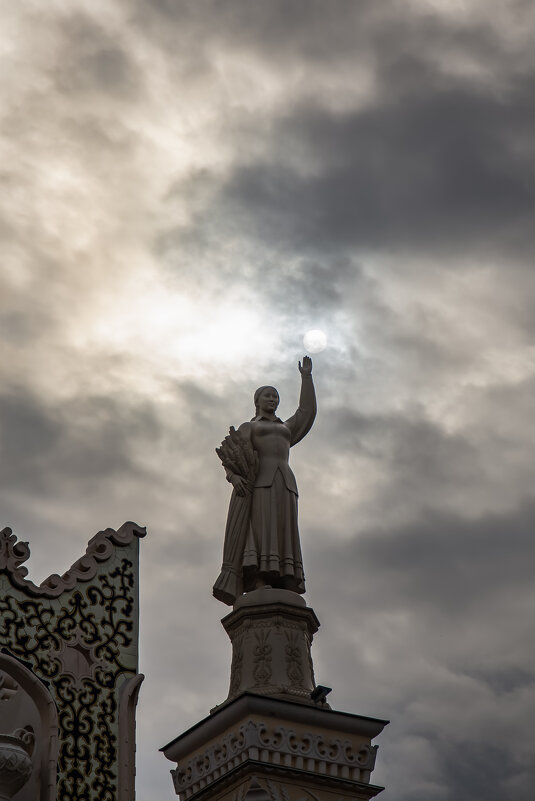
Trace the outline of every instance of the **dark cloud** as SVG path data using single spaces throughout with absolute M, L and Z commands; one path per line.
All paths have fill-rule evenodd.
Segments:
M 119 35 L 110 33 L 104 25 L 96 22 L 94 18 L 78 12 L 66 17 L 61 26 L 63 43 L 60 49 L 55 73 L 60 91 L 80 95 L 87 93 L 109 96 L 116 102 L 122 99 L 131 100 L 138 97 L 143 85 L 143 74 L 133 58 L 121 43 Z
M 220 422 L 221 399 L 219 395 L 193 381 L 186 381 L 178 385 L 172 380 L 165 389 L 174 395 L 171 419 L 163 416 L 159 407 L 144 397 L 134 394 L 126 400 L 121 394 L 77 396 L 52 403 L 20 389 L 0 395 L 0 448 L 3 454 L 0 481 L 4 493 L 25 488 L 32 495 L 50 492 L 55 485 L 74 484 L 85 491 L 89 488 L 102 492 L 110 482 L 146 482 L 148 488 L 157 478 L 153 465 L 146 462 L 145 453 L 159 454 L 162 459 L 187 459 L 188 475 L 168 475 L 170 486 L 188 485 L 191 480 L 201 482 L 201 466 L 209 455 L 213 455 L 214 467 L 218 464 L 215 448 L 226 433 Z
M 266 3 L 231 0 L 223 5 L 215 0 L 202 0 L 194 4 L 172 0 L 139 0 L 129 4 L 130 21 L 160 47 L 173 50 L 181 62 L 189 59 L 196 69 L 212 68 L 220 55 L 239 53 L 242 58 L 253 56 L 272 68 L 301 69 L 305 77 L 299 90 L 313 97 L 318 73 L 311 73 L 311 68 L 320 68 L 324 74 L 341 76 L 341 69 L 363 64 L 389 81 L 394 73 L 399 86 L 403 76 L 395 68 L 399 58 L 404 57 L 405 78 L 415 77 L 420 84 L 423 77 L 418 58 L 410 58 L 413 54 L 468 53 L 476 64 L 498 64 L 502 71 L 509 69 L 511 44 L 506 36 L 513 25 L 506 29 L 481 7 L 474 6 L 472 14 L 444 14 L 428 3 L 414 3 L 410 8 L 392 3 L 380 4 L 367 0 L 355 4 L 352 0 L 333 0 L 328 5 L 319 0 L 276 0 Z M 516 2 L 505 14 L 508 22 L 513 22 L 523 13 L 522 2 Z M 522 53 L 529 56 L 529 46 L 518 37 L 516 45 Z
M 3 492 L 11 488 L 25 486 L 31 494 L 49 492 L 57 480 L 89 484 L 108 481 L 136 468 L 130 445 L 140 436 L 154 441 L 160 432 L 152 411 L 147 406 L 133 409 L 108 397 L 96 397 L 80 398 L 53 406 L 44 403 L 42 399 L 21 391 L 0 397 L 0 445 L 3 454 L 1 476 Z
M 346 552 L 348 566 L 361 565 L 357 572 L 362 573 L 358 585 L 364 590 L 362 582 L 366 575 L 373 576 L 376 592 L 375 607 L 384 598 L 390 605 L 395 594 L 396 604 L 421 610 L 425 607 L 434 615 L 441 616 L 477 614 L 483 613 L 490 600 L 494 606 L 500 598 L 505 606 L 512 600 L 510 583 L 513 576 L 519 594 L 532 583 L 531 559 L 535 556 L 535 542 L 532 531 L 535 507 L 531 504 L 508 514 L 482 517 L 472 520 L 449 515 L 428 512 L 419 521 L 401 529 L 377 530 L 359 533 Z M 380 591 L 379 583 L 384 587 L 384 593 Z
M 236 113 L 228 117 L 220 134 L 242 141 L 234 166 L 222 184 L 222 174 L 212 177 L 216 194 L 194 226 L 197 235 L 205 239 L 209 230 L 214 241 L 230 233 L 255 241 L 276 253 L 322 255 L 372 248 L 381 250 L 432 251 L 455 258 L 468 252 L 520 254 L 530 250 L 533 221 L 533 156 L 530 140 L 535 121 L 534 86 L 535 66 L 527 62 L 516 72 L 502 31 L 483 21 L 462 24 L 453 16 L 447 20 L 431 13 L 416 15 L 382 12 L 373 4 L 340 4 L 339 12 L 314 4 L 298 26 L 302 4 L 231 3 L 223 10 L 207 2 L 180 17 L 174 4 L 164 3 L 150 8 L 156 18 L 162 13 L 169 23 L 184 24 L 186 30 L 205 31 L 199 47 L 208 49 L 215 39 L 250 49 L 256 58 L 280 58 L 282 50 L 290 62 L 321 64 L 322 54 L 329 54 L 328 74 L 337 76 L 335 64 L 344 58 L 354 69 L 361 66 L 362 48 L 374 58 L 364 63 L 376 82 L 373 95 L 356 108 L 332 109 L 329 95 L 304 87 L 295 101 L 274 110 L 267 125 Z M 482 76 L 457 74 L 446 67 L 466 57 L 481 67 Z M 264 144 L 265 156 L 252 155 L 251 142 L 260 139 Z M 208 18 L 218 20 L 217 33 Z
M 532 162 L 530 154 L 518 152 L 517 141 L 528 137 L 535 123 L 532 82 L 527 81 L 523 87 L 517 87 L 511 97 L 499 98 L 492 92 L 452 85 L 437 92 L 422 85 L 419 94 L 403 95 L 398 102 L 344 115 L 310 107 L 299 109 L 279 124 L 271 139 L 273 161 L 236 166 L 216 203 L 248 235 L 273 244 L 276 249 L 328 253 L 347 248 L 397 248 L 416 250 L 432 247 L 457 256 L 466 248 L 507 250 L 526 247 L 533 223 Z M 317 172 L 304 176 L 277 158 L 275 154 L 282 153 L 298 140 L 308 151 L 309 165 L 318 165 Z
M 267 4 L 236 0 L 222 5 L 214 0 L 206 0 L 193 4 L 171 0 L 140 0 L 130 5 L 132 21 L 153 37 L 160 45 L 171 47 L 178 41 L 183 41 L 187 55 L 195 57 L 196 53 L 218 46 L 225 50 L 237 48 L 260 50 L 270 62 L 283 57 L 292 60 L 305 56 L 332 61 L 334 39 L 343 49 L 355 46 L 355 36 L 359 31 L 358 23 L 364 23 L 374 4 L 367 0 L 359 5 L 358 11 L 350 0 L 336 0 L 328 7 L 319 1 L 293 0 L 288 3 L 280 0 Z M 195 55 L 191 53 L 189 36 L 196 41 Z M 346 25 L 339 26 L 340 17 L 345 19 Z
M 399 527 L 360 529 L 351 539 L 334 547 L 328 547 L 315 537 L 308 545 L 315 570 L 320 575 L 329 577 L 334 569 L 339 576 L 347 603 L 360 606 L 373 587 L 374 611 L 388 608 L 411 609 L 414 613 L 447 618 L 456 615 L 465 628 L 472 616 L 485 615 L 487 608 L 497 608 L 502 602 L 504 610 L 518 603 L 518 599 L 533 594 L 531 560 L 535 546 L 532 534 L 534 508 L 531 503 L 500 515 L 483 515 L 473 519 L 461 517 L 451 513 L 425 512 L 418 521 Z M 490 666 L 483 660 L 479 669 L 492 673 Z M 517 666 L 518 673 L 510 674 L 523 677 L 522 668 Z
M 341 307 L 342 301 L 350 296 L 355 297 L 355 305 L 376 309 L 380 301 L 373 280 L 365 274 L 360 264 L 344 254 L 336 254 L 328 259 L 300 257 L 287 262 L 278 260 L 276 248 L 271 257 L 266 255 L 265 262 L 257 265 L 258 287 L 261 296 L 270 298 L 280 311 L 296 319 L 299 315 L 318 320 L 318 328 L 323 320 L 327 323 L 331 314 Z
M 535 686 L 535 674 L 524 669 L 513 666 L 506 667 L 499 665 L 493 667 L 492 663 L 480 667 L 477 669 L 467 670 L 467 675 L 489 686 L 491 690 L 499 696 L 507 696 L 518 690 Z
M 349 541 L 308 542 L 309 591 L 323 624 L 316 647 L 316 669 L 326 682 L 335 681 L 336 704 L 351 704 L 357 692 L 361 709 L 393 720 L 381 739 L 382 774 L 375 781 L 386 780 L 388 796 L 430 801 L 480 798 L 500 792 L 506 797 L 528 798 L 533 781 L 532 738 L 525 726 L 535 691 L 535 672 L 528 656 L 534 628 L 524 615 L 534 602 L 532 567 L 535 547 L 532 532 L 535 508 L 531 502 L 501 515 L 482 515 L 472 519 L 453 514 L 428 513 L 412 525 L 362 530 Z M 345 647 L 333 659 L 334 627 L 345 640 Z M 526 747 L 513 748 L 509 739 L 525 731 Z M 484 764 L 498 748 L 504 757 L 487 770 Z M 336 665 L 341 662 L 353 665 L 352 677 L 342 676 Z M 329 583 L 336 574 L 336 600 L 330 605 L 334 589 Z M 502 728 L 498 744 L 495 733 L 500 724 Z
M 481 451 L 465 432 L 450 434 L 437 423 L 427 418 L 422 408 L 406 409 L 398 413 L 379 414 L 351 411 L 330 406 L 321 428 L 327 446 L 326 460 L 334 462 L 329 472 L 336 471 L 336 460 L 342 456 L 355 465 L 360 463 L 362 472 L 372 467 L 383 477 L 374 502 L 380 508 L 395 509 L 409 500 L 415 509 L 441 508 L 442 503 L 448 503 L 450 496 L 456 497 L 475 476 L 482 476 L 485 470 Z
M 483 746 L 473 743 L 463 743 L 462 747 L 453 747 L 449 743 L 440 742 L 441 767 L 445 775 L 452 776 L 452 781 L 447 790 L 447 795 L 442 797 L 447 801 L 472 801 L 476 794 L 482 797 L 486 793 L 489 798 L 501 793 L 504 798 L 513 797 L 509 795 L 511 788 L 517 797 L 528 798 L 534 777 L 530 766 L 521 763 L 515 755 L 510 753 L 503 753 L 503 748 L 498 744 L 487 743 Z
M 41 331 L 50 324 L 50 316 L 46 314 L 45 310 L 35 310 L 31 317 L 22 309 L 17 311 L 13 310 L 0 315 L 0 337 L 4 343 L 9 343 L 16 346 L 24 346 L 31 342 L 35 337 L 37 330 Z

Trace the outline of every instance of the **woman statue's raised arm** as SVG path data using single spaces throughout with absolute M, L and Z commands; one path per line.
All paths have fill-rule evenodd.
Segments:
M 294 415 L 285 422 L 291 432 L 291 444 L 292 446 L 299 442 L 309 431 L 313 424 L 317 410 L 315 391 L 312 379 L 312 359 L 308 356 L 303 356 L 303 362 L 298 363 L 300 375 L 302 380 L 299 405 Z

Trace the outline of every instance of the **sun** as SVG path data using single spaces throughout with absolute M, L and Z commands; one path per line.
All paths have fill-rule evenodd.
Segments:
M 307 351 L 311 353 L 318 353 L 324 350 L 327 344 L 327 335 L 321 330 L 317 329 L 313 329 L 306 332 L 303 338 L 303 344 Z

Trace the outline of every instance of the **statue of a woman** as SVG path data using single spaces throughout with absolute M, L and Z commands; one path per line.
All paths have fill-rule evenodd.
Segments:
M 316 413 L 316 402 L 312 376 L 312 360 L 306 355 L 299 364 L 302 382 L 299 406 L 294 415 L 284 422 L 275 415 L 279 402 L 279 394 L 273 386 L 262 386 L 254 393 L 255 416 L 236 430 L 232 428 L 217 452 L 226 471 L 227 479 L 233 486 L 226 527 L 222 570 L 213 588 L 214 597 L 231 606 L 241 594 L 265 586 L 283 588 L 299 593 L 305 593 L 304 577 L 297 521 L 297 487 L 294 475 L 289 466 L 289 449 L 306 435 L 312 426 Z

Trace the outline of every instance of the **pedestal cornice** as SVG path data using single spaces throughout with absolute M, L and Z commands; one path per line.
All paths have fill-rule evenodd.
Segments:
M 215 708 L 211 714 L 187 730 L 160 749 L 168 759 L 176 762 L 188 753 L 202 746 L 206 739 L 218 736 L 230 727 L 250 715 L 258 715 L 313 727 L 319 727 L 347 734 L 358 734 L 372 739 L 380 734 L 389 721 L 335 710 L 305 706 L 294 702 L 267 697 L 251 693 L 245 693 L 230 703 Z
M 337 787 L 341 793 L 351 790 L 356 797 L 371 798 L 382 789 L 369 784 L 371 772 L 374 768 L 377 746 L 372 746 L 370 740 L 382 731 L 387 721 L 319 708 L 246 693 L 224 706 L 161 749 L 166 757 L 178 765 L 172 773 L 175 789 L 183 801 L 200 798 L 208 793 L 213 797 L 239 782 L 242 776 L 272 777 L 299 785 Z

